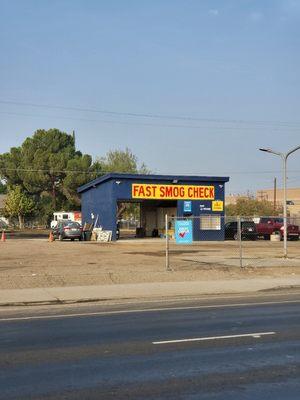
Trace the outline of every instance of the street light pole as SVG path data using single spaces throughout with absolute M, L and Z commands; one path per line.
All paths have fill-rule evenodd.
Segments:
M 284 219 L 284 258 L 287 258 L 287 203 L 286 205 L 287 199 L 287 192 L 286 188 L 287 184 L 287 154 L 286 154 L 282 156 L 283 160 L 283 195 L 284 205 L 283 209 Z
M 284 223 L 284 233 L 283 231 L 284 239 L 284 258 L 287 258 L 287 160 L 290 155 L 296 151 L 300 149 L 300 146 L 297 146 L 286 153 L 282 153 L 274 151 L 271 149 L 261 148 L 258 150 L 262 151 L 277 155 L 281 157 L 283 162 L 283 202 L 284 202 L 283 206 L 283 210 L 284 216 L 283 215 Z

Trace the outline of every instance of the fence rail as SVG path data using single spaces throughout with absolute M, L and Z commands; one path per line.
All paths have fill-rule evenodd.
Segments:
M 237 267 L 241 268 L 252 267 L 267 267 L 300 266 L 300 243 L 299 239 L 300 217 L 287 217 L 287 257 L 285 257 L 284 242 L 284 221 L 282 217 L 275 216 L 247 217 L 225 217 L 220 215 L 216 218 L 202 218 L 205 216 L 194 217 L 169 217 L 167 214 L 165 218 L 166 264 L 166 270 L 172 270 L 173 263 L 179 253 L 184 252 L 186 261 L 192 262 L 199 266 L 206 266 L 213 265 L 223 267 Z

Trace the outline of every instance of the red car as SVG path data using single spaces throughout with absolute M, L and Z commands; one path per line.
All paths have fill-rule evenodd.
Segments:
M 283 218 L 277 217 L 264 217 L 259 219 L 259 223 L 256 224 L 257 235 L 263 237 L 266 239 L 270 239 L 270 235 L 275 232 L 279 232 L 281 235 L 281 239 L 283 239 L 284 231 L 284 222 Z M 287 223 L 287 238 L 290 240 L 299 240 L 299 236 L 300 234 L 299 230 L 299 226 Z

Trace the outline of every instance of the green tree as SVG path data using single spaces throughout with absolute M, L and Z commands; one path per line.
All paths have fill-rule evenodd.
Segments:
M 254 198 L 248 197 L 242 197 L 237 199 L 236 204 L 231 204 L 226 207 L 226 216 L 247 216 L 251 217 L 256 216 L 273 216 L 278 215 L 282 213 L 282 208 L 280 207 L 274 210 L 273 204 L 265 200 L 258 200 Z
M 12 147 L 9 153 L 5 153 L 0 155 L 0 179 L 5 181 L 6 185 L 18 185 L 24 187 L 23 185 L 22 178 L 19 176 L 20 168 L 22 168 L 22 155 L 20 147 Z
M 17 186 L 13 189 L 9 189 L 5 202 L 4 209 L 4 214 L 9 218 L 17 217 L 19 222 L 19 228 L 21 229 L 24 227 L 25 217 L 34 213 L 35 209 L 35 204 L 33 200 L 27 195 L 23 192 L 20 186 Z
M 80 198 L 77 192 L 78 187 L 98 177 L 101 173 L 101 165 L 97 162 L 93 164 L 92 161 L 92 157 L 89 155 L 83 155 L 76 154 L 74 158 L 70 159 L 67 164 L 67 172 L 62 182 L 62 191 L 68 201 L 72 206 L 76 208 L 80 207 Z
M 139 166 L 137 155 L 136 157 L 128 147 L 124 150 L 112 150 L 107 153 L 105 157 L 103 157 L 98 160 L 101 166 L 103 171 L 107 172 L 124 173 L 133 173 L 149 174 L 150 172 L 144 163 Z
M 51 196 L 53 211 L 60 207 L 67 201 L 74 206 L 78 206 L 78 197 L 76 191 L 76 183 L 83 184 L 89 181 L 95 175 L 90 175 L 92 168 L 92 158 L 88 155 L 84 155 L 75 149 L 75 139 L 74 135 L 69 135 L 56 129 L 50 129 L 48 130 L 37 130 L 32 137 L 28 137 L 20 147 L 16 148 L 12 148 L 10 152 L 0 155 L 0 178 L 4 179 L 9 186 L 19 185 L 26 192 L 31 195 L 35 195 L 39 197 L 46 195 Z M 68 168 L 72 168 L 73 173 L 68 172 Z
M 24 186 L 29 193 L 36 193 L 40 194 L 46 192 L 52 196 L 52 203 L 53 209 L 56 209 L 57 203 L 57 195 L 60 191 L 62 182 L 66 175 L 66 168 L 69 160 L 76 156 L 75 146 L 73 137 L 56 129 L 51 129 L 47 131 L 43 130 L 36 131 L 33 137 L 26 139 L 22 146 L 22 164 L 24 171 L 19 172 Z

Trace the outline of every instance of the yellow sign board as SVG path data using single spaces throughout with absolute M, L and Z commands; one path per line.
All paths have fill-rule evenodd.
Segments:
M 132 184 L 132 199 L 146 199 L 169 200 L 214 200 L 215 196 L 215 190 L 214 186 L 207 186 L 185 185 L 143 184 Z
M 224 207 L 223 201 L 217 200 L 216 201 L 212 201 L 212 211 L 223 211 Z

